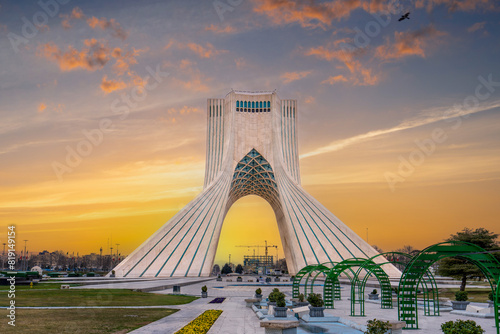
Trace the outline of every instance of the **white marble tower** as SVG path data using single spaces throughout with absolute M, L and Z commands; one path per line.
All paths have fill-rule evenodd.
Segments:
M 250 92 L 232 91 L 223 99 L 207 99 L 207 148 L 204 190 L 114 269 L 116 277 L 160 277 L 183 276 L 208 276 L 212 269 L 223 221 L 232 204 L 242 197 L 252 194 L 262 197 L 271 205 L 275 213 L 289 272 L 293 275 L 306 265 L 335 261 L 356 257 L 369 258 L 378 253 L 301 187 L 296 125 L 297 113 L 297 100 L 280 100 L 275 92 Z M 394 266 L 383 266 L 391 277 L 401 275 Z

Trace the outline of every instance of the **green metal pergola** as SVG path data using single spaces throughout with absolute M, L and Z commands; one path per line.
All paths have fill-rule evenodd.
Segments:
M 313 292 L 313 288 L 315 280 L 322 272 L 325 276 L 329 273 L 332 268 L 327 265 L 334 266 L 337 262 L 328 262 L 328 263 L 309 265 L 303 268 L 295 275 L 292 286 L 292 297 L 297 298 L 300 293 L 300 284 L 305 276 L 306 280 L 304 286 L 304 293 L 307 298 L 308 294 Z M 330 285 L 324 285 L 323 290 L 323 295 L 333 295 L 336 299 L 340 299 L 340 285 L 337 279 Z M 309 284 L 309 279 L 313 276 L 313 273 L 316 273 L 312 280 Z M 308 292 L 308 285 L 310 290 Z
M 351 314 L 353 314 L 352 310 L 353 306 L 356 302 L 356 293 L 355 286 L 360 286 L 360 284 L 356 284 L 355 280 L 357 280 L 356 273 L 353 268 L 362 266 L 369 259 L 359 258 L 350 258 L 352 259 L 347 259 L 340 262 L 332 268 L 327 277 L 325 281 L 325 289 L 332 284 L 332 282 L 338 281 L 339 276 L 343 273 L 349 278 L 351 285 Z M 372 272 L 371 267 L 365 269 L 374 275 L 379 281 L 382 288 L 383 284 L 382 281 L 385 281 L 384 275 L 388 279 L 386 273 L 382 271 Z M 329 308 L 334 308 L 334 301 L 333 297 L 329 294 L 325 294 L 324 297 L 325 302 L 325 306 Z M 391 294 L 390 283 L 389 284 L 389 295 Z
M 355 281 L 356 286 L 352 285 L 351 300 L 351 316 L 365 316 L 364 301 L 364 294 L 367 281 L 370 276 L 375 272 L 379 273 L 381 285 L 381 308 L 386 309 L 393 308 L 392 295 L 392 291 L 390 281 L 384 277 L 385 273 L 382 275 L 383 266 L 387 264 L 399 265 L 400 268 L 404 268 L 411 260 L 412 256 L 406 253 L 398 252 L 385 252 L 368 259 L 365 263 L 360 266 L 355 275 Z M 425 315 L 434 316 L 439 316 L 439 303 L 437 285 L 431 272 L 427 270 L 420 286 L 423 292 L 424 304 L 424 311 Z M 363 279 L 359 279 L 360 275 L 363 270 L 367 272 Z M 356 315 L 356 304 L 359 304 L 360 314 Z M 375 262 L 376 259 L 382 257 L 384 262 Z
M 478 267 L 486 277 L 489 282 L 494 295 L 494 302 L 495 322 L 497 330 L 497 334 L 500 334 L 499 322 L 500 282 L 500 262 L 493 256 L 477 245 L 465 242 L 455 241 L 449 241 L 430 246 L 423 250 L 409 262 L 404 271 L 399 284 L 398 299 L 398 317 L 400 321 L 405 321 L 406 325 L 405 329 L 418 329 L 417 287 L 421 284 L 424 275 L 435 262 L 447 257 L 460 257 L 467 260 Z

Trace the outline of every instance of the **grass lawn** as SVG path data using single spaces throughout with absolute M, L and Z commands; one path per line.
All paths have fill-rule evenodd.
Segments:
M 30 284 L 26 285 L 17 284 L 16 286 L 16 290 L 28 290 L 33 289 L 31 290 L 40 289 L 60 289 L 61 284 L 69 285 L 72 287 L 77 286 L 81 286 L 81 284 L 76 284 L 56 283 L 49 283 L 43 282 L 45 283 L 37 283 L 33 285 L 33 288 L 30 288 Z M 0 291 L 3 290 L 8 290 L 10 287 L 10 285 L 0 285 Z
M 468 301 L 475 302 L 486 302 L 488 299 L 488 294 L 490 293 L 491 289 L 481 288 L 476 288 L 466 287 L 465 291 L 469 292 L 468 293 Z M 451 300 L 455 300 L 455 292 L 459 291 L 459 288 L 442 288 L 444 289 L 439 289 L 439 297 L 443 297 L 448 298 Z
M 17 307 L 24 306 L 150 306 L 186 304 L 198 299 L 198 297 L 179 295 L 173 295 L 159 294 L 140 292 L 124 289 L 67 289 L 63 290 L 53 289 L 48 290 L 28 289 L 16 290 L 16 294 L 15 299 Z M 8 306 L 9 298 L 0 298 L 0 306 Z
M 65 333 L 90 334 L 107 333 L 122 334 L 138 328 L 176 312 L 178 310 L 172 309 L 77 309 L 55 310 L 28 310 L 16 309 L 16 327 L 8 326 L 6 316 L 0 323 L 0 333 L 28 333 L 32 334 Z

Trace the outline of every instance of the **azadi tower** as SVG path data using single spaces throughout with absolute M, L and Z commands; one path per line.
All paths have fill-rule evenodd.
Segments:
M 328 262 L 338 262 L 352 257 L 369 258 L 379 253 L 376 251 L 301 187 L 297 130 L 297 100 L 280 100 L 275 92 L 252 92 L 232 91 L 223 99 L 207 99 L 207 145 L 205 181 L 203 191 L 156 232 L 114 269 L 116 277 L 149 277 L 208 276 L 212 269 L 221 230 L 227 212 L 237 200 L 247 195 L 257 195 L 266 200 L 274 209 L 289 272 L 293 275 L 306 265 Z M 399 276 L 400 272 L 393 265 L 384 266 L 389 276 Z

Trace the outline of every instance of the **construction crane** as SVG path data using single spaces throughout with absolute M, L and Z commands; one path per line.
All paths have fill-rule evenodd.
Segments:
M 265 248 L 265 254 L 267 260 L 268 254 L 268 248 L 276 248 L 277 253 L 276 262 L 278 259 L 278 246 L 276 245 L 269 245 L 267 244 L 267 240 L 265 240 L 265 246 L 259 245 L 238 245 L 235 247 L 241 247 L 254 248 L 254 257 L 255 255 L 255 248 Z

